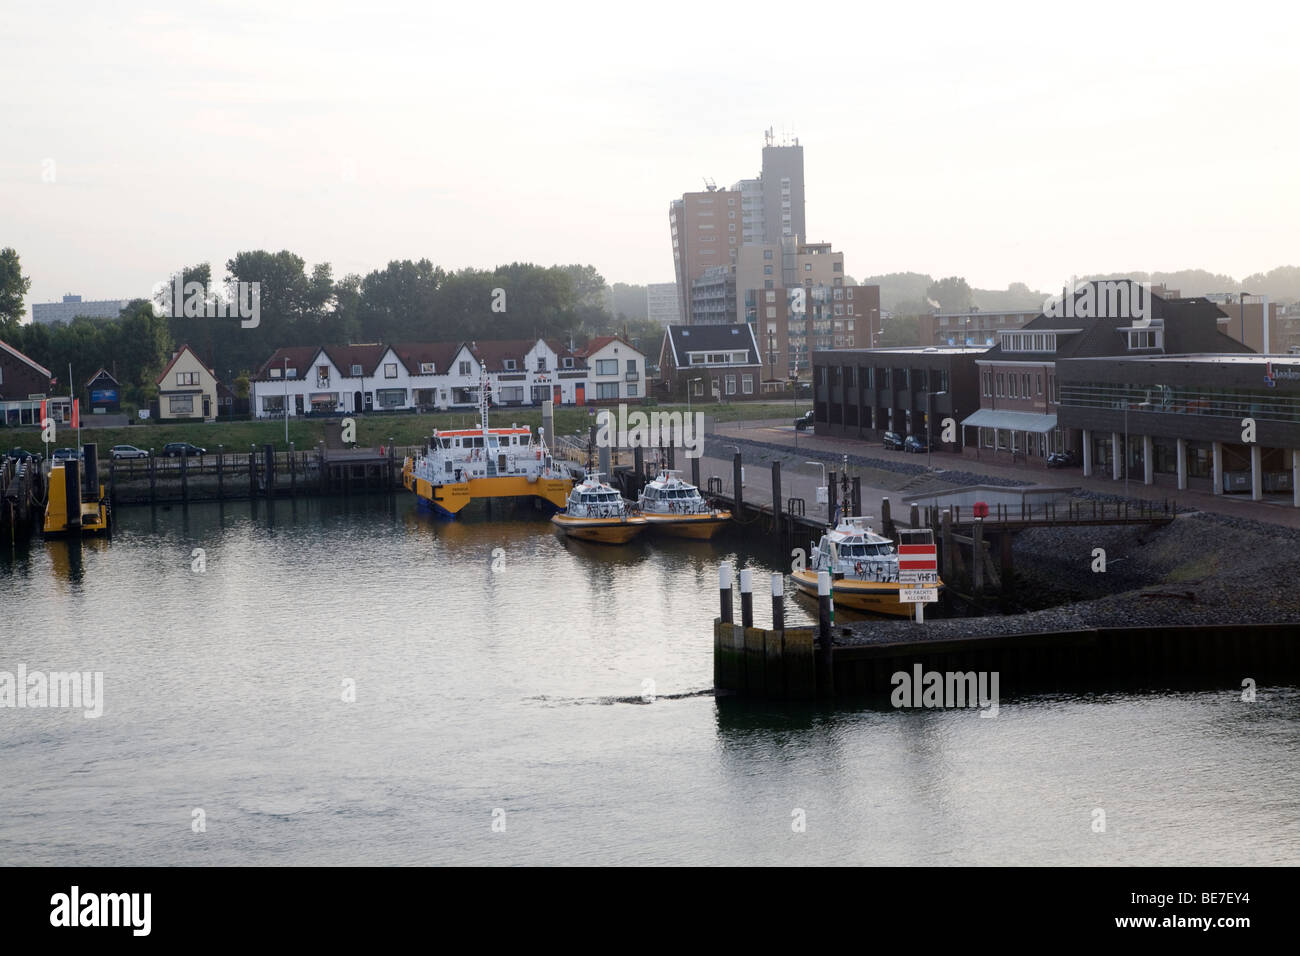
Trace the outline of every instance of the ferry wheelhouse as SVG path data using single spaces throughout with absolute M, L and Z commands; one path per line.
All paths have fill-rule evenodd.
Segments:
M 564 511 L 551 517 L 552 523 L 567 535 L 578 539 L 617 544 L 625 543 L 643 531 L 647 524 L 646 518 L 632 513 L 619 491 L 601 480 L 600 473 L 590 473 L 572 489 Z
M 891 540 L 873 532 L 864 517 L 845 517 L 834 528 L 828 528 L 811 552 L 807 569 L 792 573 L 793 582 L 801 592 L 816 597 L 818 572 L 829 571 L 832 578 L 832 599 L 837 606 L 892 616 L 909 617 L 913 612 L 913 605 L 899 601 L 899 561 L 897 552 Z
M 434 430 L 423 454 L 403 460 L 403 485 L 440 514 L 454 516 L 475 499 L 531 496 L 556 509 L 565 507 L 573 482 L 566 464 L 551 457 L 540 428 L 536 440 L 528 427 L 515 425 L 505 428 L 488 428 L 488 393 L 486 367 L 482 366 L 480 393 L 480 424 L 474 428 Z
M 681 479 L 679 471 L 663 470 L 643 488 L 637 504 L 650 529 L 679 537 L 702 539 L 712 538 L 731 519 L 731 512 L 712 507 L 701 495 L 697 487 Z

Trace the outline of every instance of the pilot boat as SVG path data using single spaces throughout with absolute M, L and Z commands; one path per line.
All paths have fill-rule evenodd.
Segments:
M 663 470 L 644 487 L 639 498 L 639 507 L 650 529 L 679 537 L 706 539 L 713 537 L 731 518 L 731 512 L 712 507 L 701 495 L 697 487 L 681 479 L 677 471 Z
M 899 601 L 899 558 L 892 541 L 872 531 L 864 517 L 846 517 L 826 532 L 812 549 L 807 569 L 793 572 L 791 576 L 800 592 L 816 597 L 819 571 L 830 571 L 832 579 L 832 598 L 835 605 L 851 609 L 907 618 L 913 614 L 913 604 Z
M 631 513 L 626 502 L 615 488 L 600 480 L 600 473 L 590 473 L 573 488 L 569 495 L 565 510 L 552 516 L 551 522 L 568 536 L 584 540 L 618 544 L 625 543 L 643 531 L 647 525 L 646 518 Z
M 531 496 L 554 509 L 564 508 L 573 482 L 566 464 L 553 458 L 548 449 L 541 428 L 535 440 L 529 427 L 513 425 L 508 428 L 488 428 L 489 392 L 486 367 L 481 365 L 479 425 L 471 429 L 434 430 L 422 454 L 404 459 L 402 477 L 404 486 L 441 515 L 454 516 L 475 499 Z

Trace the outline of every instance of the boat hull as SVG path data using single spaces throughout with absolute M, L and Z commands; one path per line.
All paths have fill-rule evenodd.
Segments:
M 914 604 L 899 602 L 900 585 L 894 582 L 878 582 L 859 580 L 851 578 L 837 578 L 832 583 L 832 598 L 835 605 L 844 608 L 897 617 L 912 617 L 914 613 Z M 792 572 L 791 577 L 798 591 L 817 598 L 817 572 L 809 570 Z
M 556 514 L 551 519 L 552 524 L 568 536 L 588 541 L 615 544 L 626 543 L 644 531 L 647 525 L 646 519 L 637 517 L 621 518 L 576 518 L 563 514 Z
M 709 514 L 691 515 L 662 515 L 644 514 L 648 527 L 653 533 L 692 539 L 711 539 L 731 520 L 730 512 L 723 511 Z
M 572 484 L 572 479 L 538 478 L 531 481 L 522 475 L 475 478 L 463 482 L 435 485 L 415 475 L 408 465 L 403 474 L 403 482 L 406 488 L 431 505 L 438 514 L 452 518 L 474 500 L 509 497 L 531 497 L 539 499 L 558 509 L 565 507 Z

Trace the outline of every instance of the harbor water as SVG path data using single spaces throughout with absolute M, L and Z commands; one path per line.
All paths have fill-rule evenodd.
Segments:
M 706 542 L 645 540 L 615 548 L 562 540 L 541 515 L 501 507 L 452 522 L 436 520 L 403 496 L 121 509 L 113 541 L 41 542 L 0 557 L 0 672 L 94 671 L 103 675 L 102 716 L 53 707 L 0 708 L 0 864 L 433 864 L 437 863 L 1300 864 L 1300 691 L 1262 686 L 1251 704 L 1237 690 L 1026 697 L 1002 701 L 994 719 L 975 710 L 896 710 L 841 701 L 836 706 L 753 704 L 712 696 L 712 619 L 717 615 L 717 566 L 723 559 L 754 568 L 756 621 L 770 621 L 766 572 L 786 568 L 778 551 L 745 552 L 738 537 Z M 816 608 L 789 595 L 787 620 L 807 624 Z

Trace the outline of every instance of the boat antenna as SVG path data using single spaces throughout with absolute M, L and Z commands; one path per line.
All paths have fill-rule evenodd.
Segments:
M 479 403 L 480 425 L 485 436 L 488 430 L 489 392 L 490 385 L 485 362 L 480 361 L 480 399 Z

